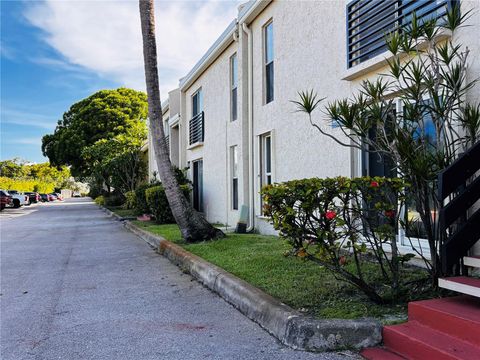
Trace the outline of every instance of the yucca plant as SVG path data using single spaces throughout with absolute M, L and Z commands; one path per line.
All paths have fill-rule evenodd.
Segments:
M 410 200 L 421 218 L 416 222 L 405 217 L 400 223 L 410 234 L 421 225 L 429 247 L 431 259 L 426 258 L 419 242 L 410 241 L 413 249 L 424 259 L 435 285 L 441 273 L 438 250 L 440 237 L 437 216 L 440 203 L 437 197 L 437 177 L 440 171 L 450 164 L 466 149 L 478 141 L 480 134 L 480 104 L 466 102 L 466 94 L 478 82 L 467 75 L 468 62 L 470 53 L 468 47 L 454 43 L 455 32 L 464 25 L 470 13 L 461 14 L 459 4 L 447 11 L 445 18 L 438 21 L 434 19 L 422 21 L 413 15 L 410 25 L 386 35 L 387 48 L 393 55 L 388 61 L 388 70 L 386 74 L 379 74 L 377 80 L 364 82 L 359 92 L 348 99 L 335 100 L 327 104 L 324 111 L 328 121 L 336 123 L 349 141 L 324 130 L 312 117 L 322 100 L 314 91 L 299 92 L 299 99 L 294 101 L 298 110 L 307 114 L 312 125 L 322 133 L 344 146 L 356 148 L 360 151 L 376 153 L 391 160 L 395 172 L 411 185 L 409 192 Z

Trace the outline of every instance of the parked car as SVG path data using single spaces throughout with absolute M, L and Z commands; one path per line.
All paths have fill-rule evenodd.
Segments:
M 74 192 L 73 193 L 73 197 L 81 197 L 81 193 L 76 191 Z
M 53 201 L 57 200 L 57 196 L 54 194 L 47 194 L 49 201 Z
M 30 201 L 30 203 L 37 203 L 41 201 L 41 198 L 39 193 L 37 192 L 26 192 L 25 194 L 29 197 Z
M 8 192 L 12 197 L 13 206 L 14 208 L 18 208 L 25 205 L 30 205 L 30 201 L 28 195 L 22 192 L 18 192 L 17 190 L 8 190 Z
M 0 190 L 0 210 L 2 210 L 6 207 L 9 206 L 13 206 L 12 197 L 6 190 Z
M 57 200 L 62 201 L 63 201 L 63 198 L 61 194 L 59 193 L 53 193 L 57 196 Z
M 44 193 L 40 194 L 41 200 L 43 202 L 48 202 L 50 201 L 49 198 L 48 194 L 42 194 Z

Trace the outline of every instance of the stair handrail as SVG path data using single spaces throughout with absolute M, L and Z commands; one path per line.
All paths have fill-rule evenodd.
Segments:
M 462 258 L 466 255 L 468 251 L 480 238 L 480 209 L 472 209 L 473 205 L 480 200 L 480 177 L 478 173 L 480 169 L 480 140 L 468 149 L 438 175 L 438 196 L 440 203 L 439 221 L 440 233 L 440 258 L 442 265 L 442 270 L 445 275 L 454 274 L 458 275 L 463 272 Z

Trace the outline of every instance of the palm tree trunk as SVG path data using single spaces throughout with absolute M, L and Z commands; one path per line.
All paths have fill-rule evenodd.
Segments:
M 214 227 L 204 219 L 204 217 L 193 208 L 189 201 L 185 198 L 175 177 L 169 157 L 167 144 L 166 144 L 163 126 L 157 65 L 157 58 L 155 33 L 154 0 L 139 0 L 139 5 L 143 42 L 144 61 L 146 84 L 148 99 L 150 127 L 153 140 L 153 146 L 155 153 L 160 177 L 173 215 L 179 227 L 185 241 L 192 242 L 207 240 L 224 236 L 222 231 Z

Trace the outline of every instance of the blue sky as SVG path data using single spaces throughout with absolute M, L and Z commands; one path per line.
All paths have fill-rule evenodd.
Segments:
M 137 1 L 71 1 L 46 0 L 42 1 L 0 1 L 1 11 L 1 137 L 0 156 L 2 160 L 17 157 L 30 161 L 41 162 L 46 160 L 41 153 L 41 139 L 44 134 L 53 132 L 57 121 L 72 104 L 101 89 L 125 86 L 144 91 L 143 64 Z M 160 77 L 162 97 L 170 90 L 176 87 L 180 77 L 184 76 L 235 16 L 239 1 L 177 1 L 157 1 L 156 10 Z

